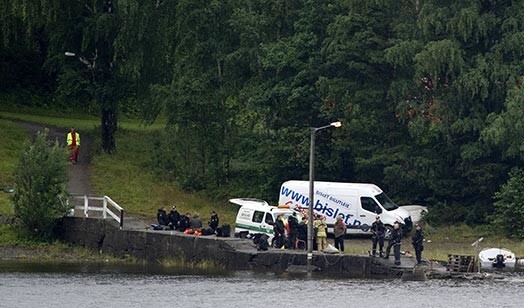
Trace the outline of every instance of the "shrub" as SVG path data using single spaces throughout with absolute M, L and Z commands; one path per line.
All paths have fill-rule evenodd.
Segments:
M 65 149 L 59 145 L 57 141 L 53 142 L 47 140 L 47 130 L 43 132 L 38 132 L 34 140 L 26 142 L 19 161 L 16 167 L 14 177 L 15 191 L 13 199 L 15 215 L 29 232 L 37 236 L 50 237 L 57 218 L 66 214 L 71 208 L 66 201 L 68 196 L 66 188 L 68 180 Z

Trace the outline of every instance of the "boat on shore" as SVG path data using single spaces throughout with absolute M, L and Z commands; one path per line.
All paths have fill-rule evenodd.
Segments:
M 482 269 L 496 269 L 511 268 L 515 268 L 516 261 L 515 254 L 508 250 L 503 248 L 488 248 L 483 250 L 479 253 L 479 257 L 480 263 Z

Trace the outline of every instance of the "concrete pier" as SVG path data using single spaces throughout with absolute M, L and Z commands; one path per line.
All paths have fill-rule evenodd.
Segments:
M 244 270 L 286 272 L 303 272 L 307 263 L 307 255 L 305 251 L 271 249 L 264 251 L 257 251 L 252 241 L 247 239 L 187 235 L 177 231 L 158 231 L 146 230 L 146 225 L 135 219 L 126 219 L 124 229 L 120 229 L 116 222 L 108 219 L 75 217 L 64 217 L 57 231 L 58 238 L 70 243 L 96 249 L 118 256 L 131 256 L 151 262 L 159 262 L 171 259 L 179 259 L 189 262 L 212 262 L 217 266 L 229 270 Z M 316 271 L 332 276 L 339 276 L 351 278 L 386 278 L 401 277 L 405 271 L 414 269 L 414 262 L 412 258 L 402 258 L 402 266 L 395 266 L 392 257 L 388 260 L 359 255 L 331 254 L 316 252 L 313 255 L 313 264 Z

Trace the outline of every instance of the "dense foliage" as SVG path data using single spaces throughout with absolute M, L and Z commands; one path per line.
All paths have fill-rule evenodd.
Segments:
M 39 84 L 35 90 L 52 92 L 56 105 L 65 100 L 75 105 L 95 99 L 102 106 L 141 114 L 145 121 L 152 121 L 163 109 L 168 118 L 168 125 L 155 144 L 154 164 L 160 174 L 170 177 L 189 189 L 206 189 L 217 194 L 261 197 L 275 200 L 281 181 L 308 178 L 309 127 L 322 126 L 335 120 L 343 121 L 342 129 L 320 131 L 317 137 L 317 179 L 377 183 L 400 203 L 422 203 L 434 207 L 430 218 L 437 222 L 485 223 L 493 212 L 493 196 L 508 179 L 510 169 L 523 163 L 522 77 L 524 70 L 524 2 L 504 0 L 289 0 L 182 0 L 172 1 L 104 0 L 86 1 L 0 0 L 2 15 L 1 83 L 6 85 L 5 93 L 17 91 L 26 84 Z M 63 56 L 69 49 L 100 61 L 99 72 Z M 20 72 L 32 72 L 8 74 L 11 64 Z M 103 77 L 102 82 L 90 79 L 92 73 Z M 41 68 L 52 78 L 44 83 Z M 92 84 L 96 90 L 86 91 Z
M 53 143 L 47 140 L 47 132 L 38 132 L 33 142 L 26 142 L 15 172 L 14 182 L 15 186 L 15 192 L 13 196 L 15 215 L 29 233 L 45 237 L 51 235 L 57 218 L 64 216 L 71 207 L 67 204 L 67 183 L 68 179 L 65 155 L 66 151 L 56 141 Z
M 495 224 L 501 228 L 506 235 L 515 237 L 524 238 L 524 231 L 522 227 L 522 222 L 524 218 L 524 207 L 521 205 L 524 204 L 524 171 L 521 169 L 514 169 L 510 174 L 510 178 L 506 184 L 502 186 L 501 190 L 496 193 L 495 212 Z

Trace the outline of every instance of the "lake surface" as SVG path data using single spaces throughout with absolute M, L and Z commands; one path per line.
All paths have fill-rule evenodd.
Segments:
M 67 265 L 15 264 L 11 263 L 0 263 L 0 307 L 72 307 L 76 308 L 87 307 L 232 307 L 266 308 L 281 307 L 404 307 L 524 307 L 524 274 L 506 274 L 503 279 L 467 281 L 463 280 L 431 280 L 424 282 L 403 282 L 399 279 L 391 280 L 373 280 L 337 279 L 248 272 L 218 273 L 169 270 L 167 274 L 161 268 L 134 266 L 96 265 L 83 266 Z

